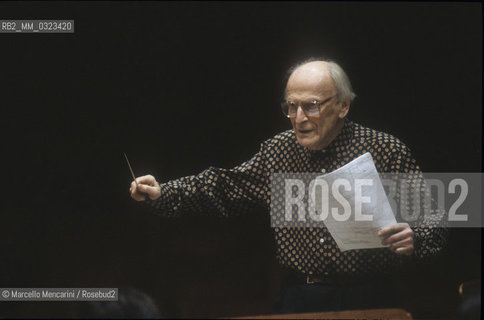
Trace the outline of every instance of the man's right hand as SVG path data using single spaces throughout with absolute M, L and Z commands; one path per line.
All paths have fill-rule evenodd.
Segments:
M 134 181 L 131 183 L 130 192 L 132 198 L 137 201 L 144 201 L 147 195 L 151 200 L 155 200 L 161 196 L 161 189 L 158 183 L 155 178 L 151 175 L 146 175 L 136 178 L 137 186 Z

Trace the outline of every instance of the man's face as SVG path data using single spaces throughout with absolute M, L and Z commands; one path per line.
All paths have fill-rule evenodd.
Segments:
M 297 114 L 295 118 L 291 118 L 291 122 L 295 132 L 298 142 L 304 147 L 314 150 L 320 150 L 326 147 L 336 137 L 343 125 L 343 120 L 349 108 L 349 102 L 345 103 L 337 102 L 336 91 L 329 73 L 324 63 L 320 62 L 312 62 L 297 69 L 291 76 L 288 81 L 286 88 L 286 100 L 296 103 L 298 105 L 302 103 L 309 103 L 315 100 L 319 101 L 323 101 L 331 97 L 325 104 L 321 105 L 321 111 L 318 117 L 308 117 L 303 111 L 302 107 L 297 107 Z

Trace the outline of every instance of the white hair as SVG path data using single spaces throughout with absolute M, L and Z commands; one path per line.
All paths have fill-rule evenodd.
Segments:
M 337 101 L 348 101 L 352 102 L 356 96 L 356 95 L 353 91 L 350 81 L 344 70 L 335 62 L 331 60 L 319 59 L 315 58 L 311 58 L 300 63 L 290 68 L 287 75 L 287 80 L 291 76 L 294 71 L 300 67 L 308 63 L 313 62 L 319 61 L 327 63 L 329 72 L 334 84 L 334 86 L 337 92 Z
M 335 87 L 337 92 L 339 102 L 340 101 L 344 101 L 349 100 L 351 103 L 357 95 L 353 91 L 350 81 L 348 77 L 342 68 L 336 63 L 332 61 L 326 61 L 329 66 L 329 71 Z

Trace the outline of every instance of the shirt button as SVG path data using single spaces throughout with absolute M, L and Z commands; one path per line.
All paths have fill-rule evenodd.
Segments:
M 321 169 L 322 174 L 323 173 L 326 173 L 326 169 L 322 168 L 324 169 Z
M 324 242 L 324 238 L 322 238 L 319 240 L 320 244 L 323 244 Z

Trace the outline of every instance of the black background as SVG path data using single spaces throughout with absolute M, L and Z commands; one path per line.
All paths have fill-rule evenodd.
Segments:
M 343 65 L 358 95 L 348 116 L 356 122 L 397 136 L 410 147 L 424 172 L 480 172 L 482 147 L 482 14 L 481 3 L 350 3 L 296 2 L 1 2 L 1 19 L 75 19 L 75 34 L 0 34 L 0 70 L 2 158 L 1 287 L 95 287 L 129 285 L 140 287 L 156 298 L 157 304 L 170 316 L 219 316 L 270 312 L 270 298 L 277 287 L 264 276 L 277 273 L 267 219 L 255 214 L 226 221 L 199 218 L 175 220 L 156 217 L 130 199 L 128 190 L 131 178 L 122 153 L 127 152 L 136 175 L 153 174 L 160 181 L 197 173 L 209 166 L 232 167 L 252 157 L 262 141 L 291 126 L 279 109 L 285 71 L 293 64 L 315 55 L 330 58 Z M 480 276 L 480 229 L 452 230 L 450 247 L 441 260 L 409 276 L 421 292 L 430 287 L 427 298 L 438 304 L 448 298 L 452 309 L 458 303 L 454 290 L 459 282 Z M 65 304 L 35 304 L 29 316 L 66 314 Z M 1 304 L 6 315 L 26 314 L 21 303 Z M 433 314 L 432 308 L 418 307 L 416 301 L 410 311 Z M 218 280 L 222 284 L 211 291 L 205 288 Z

